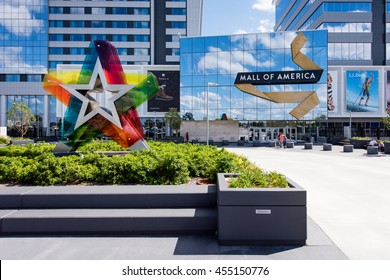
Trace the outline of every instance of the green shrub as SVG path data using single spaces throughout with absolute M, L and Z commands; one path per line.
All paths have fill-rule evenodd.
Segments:
M 41 143 L 22 146 L 8 146 L 0 149 L 0 182 L 12 184 L 37 185 L 54 185 L 88 183 L 109 184 L 181 184 L 189 182 L 191 177 L 198 177 L 207 178 L 215 181 L 217 173 L 228 173 L 239 172 L 242 168 L 251 165 L 246 159 L 229 152 L 224 149 L 217 149 L 216 147 L 187 144 L 180 144 L 157 142 L 148 142 L 152 150 L 134 151 L 126 155 L 109 157 L 95 152 L 100 151 L 126 150 L 112 141 L 95 141 L 88 144 L 79 150 L 80 156 L 75 155 L 62 157 L 56 157 L 51 153 L 55 145 Z
M 267 172 L 260 168 L 252 165 L 249 165 L 242 168 L 238 176 L 233 178 L 229 180 L 229 187 L 232 188 L 284 188 L 288 187 L 287 179 L 284 175 L 274 172 Z
M 9 144 L 11 140 L 12 139 L 8 136 L 4 135 L 0 135 L 0 144 Z

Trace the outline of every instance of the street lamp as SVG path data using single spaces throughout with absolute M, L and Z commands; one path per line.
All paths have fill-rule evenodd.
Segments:
M 209 88 L 211 87 L 215 87 L 219 85 L 217 83 L 209 82 L 208 81 L 207 87 L 206 104 L 206 145 L 209 145 Z
M 352 123 L 352 111 L 349 111 L 349 136 L 351 140 L 352 136 L 352 125 L 351 127 Z

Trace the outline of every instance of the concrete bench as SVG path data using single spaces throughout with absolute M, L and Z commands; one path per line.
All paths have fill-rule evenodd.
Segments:
M 222 146 L 226 146 L 229 145 L 229 140 L 222 140 Z
M 244 146 L 245 142 L 244 140 L 240 140 L 237 142 L 237 146 Z
M 305 142 L 304 147 L 305 150 L 309 149 L 313 149 L 313 143 L 306 143 Z
M 373 155 L 378 154 L 378 146 L 368 146 L 367 149 L 367 154 L 369 155 Z
M 353 150 L 354 146 L 352 145 L 344 145 L 343 148 L 343 152 L 353 152 Z
M 276 141 L 270 141 L 269 143 L 269 147 L 276 147 Z
M 294 142 L 286 142 L 286 148 L 294 148 Z
M 328 143 L 324 143 L 323 146 L 323 151 L 332 151 L 332 144 Z
M 253 143 L 253 147 L 260 147 L 261 146 L 261 142 L 259 141 L 254 141 Z

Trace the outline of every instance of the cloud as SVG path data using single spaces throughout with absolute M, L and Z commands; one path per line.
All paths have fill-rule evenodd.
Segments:
M 7 69 L 6 73 L 19 73 L 21 70 L 25 73 L 34 73 L 39 74 L 47 72 L 47 68 L 42 65 L 32 65 L 28 64 L 23 60 L 22 56 L 23 48 L 21 47 L 2 47 L 0 50 L 0 70 Z
M 269 18 L 264 19 L 260 20 L 259 25 L 257 28 L 258 31 L 264 33 L 268 32 L 272 32 L 273 30 L 274 24 L 273 20 L 272 22 Z
M 0 5 L 0 7 L 5 11 L 2 13 L 0 13 L 0 25 L 5 27 L 8 31 L 16 35 L 21 36 L 27 36 L 31 35 L 34 31 L 36 32 L 40 32 L 44 25 L 44 21 L 42 20 L 35 19 L 33 15 L 33 11 L 35 6 L 29 7 L 24 5 L 20 6 L 15 6 L 14 4 L 19 1 L 14 1 L 11 5 L 6 3 Z
M 256 1 L 252 6 L 253 9 L 258 10 L 263 12 L 272 13 L 275 11 L 275 7 L 272 3 L 272 0 L 256 0 Z

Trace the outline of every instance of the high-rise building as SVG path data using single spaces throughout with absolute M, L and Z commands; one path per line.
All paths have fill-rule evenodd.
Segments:
M 329 65 L 388 65 L 390 52 L 386 55 L 386 46 L 389 47 L 386 43 L 386 38 L 390 36 L 390 33 L 387 13 L 390 12 L 390 2 L 386 1 L 360 0 L 349 1 L 345 0 L 297 0 L 293 1 L 285 0 L 273 0 L 276 5 L 275 30 L 279 31 L 288 30 L 327 29 L 329 33 L 328 38 Z
M 4 132 L 7 123 L 6 112 L 14 102 L 25 102 L 39 119 L 35 125 L 41 127 L 41 134 L 48 134 L 51 127 L 57 123 L 55 98 L 43 91 L 41 84 L 42 78 L 48 70 L 55 70 L 59 64 L 82 64 L 90 42 L 97 39 L 111 41 L 116 48 L 123 65 L 179 65 L 179 37 L 184 36 L 200 36 L 203 0 L 2 0 L 0 4 L 0 126 Z
M 321 124 L 320 130 L 329 137 L 358 136 L 381 137 L 390 137 L 390 132 L 384 128 L 382 118 L 386 115 L 385 110 L 390 108 L 390 0 L 376 0 L 273 0 L 276 7 L 274 31 L 328 29 L 328 119 Z

